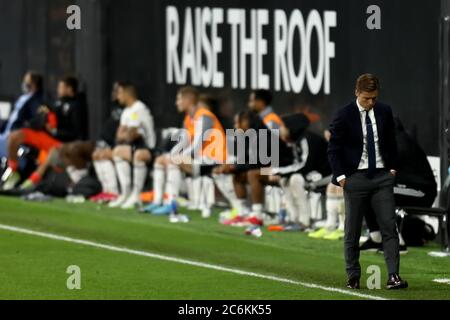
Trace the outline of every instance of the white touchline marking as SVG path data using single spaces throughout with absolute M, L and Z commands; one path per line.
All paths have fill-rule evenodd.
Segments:
M 450 285 L 450 279 L 444 278 L 442 279 L 434 279 L 433 282 L 439 283 L 446 284 Z
M 147 257 L 160 260 L 167 261 L 204 268 L 242 275 L 279 282 L 292 284 L 310 288 L 333 292 L 374 300 L 389 300 L 383 297 L 359 293 L 352 291 L 310 283 L 303 282 L 280 277 L 267 275 L 228 267 L 178 258 L 142 251 L 98 243 L 86 240 L 79 239 L 48 233 L 35 231 L 28 229 L 11 226 L 0 224 L 0 229 L 20 233 L 56 240 L 66 242 L 79 244 L 92 247 L 101 248 L 106 250 L 131 254 Z

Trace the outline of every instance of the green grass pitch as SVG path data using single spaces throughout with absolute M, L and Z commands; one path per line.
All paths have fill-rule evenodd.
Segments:
M 135 212 L 110 209 L 90 203 L 76 205 L 58 201 L 47 203 L 29 203 L 18 199 L 1 197 L 0 202 L 0 225 L 14 227 L 117 247 L 193 261 L 277 278 L 270 279 L 253 277 L 246 273 L 241 274 L 170 261 L 124 252 L 113 251 L 102 248 L 7 230 L 0 228 L 0 299 L 284 299 L 367 299 L 366 295 L 390 299 L 450 299 L 450 285 L 432 282 L 437 278 L 450 278 L 450 258 L 431 258 L 426 253 L 432 249 L 438 250 L 438 246 L 411 249 L 401 260 L 401 274 L 411 285 L 407 290 L 392 292 L 384 289 L 376 290 L 362 289 L 356 292 L 362 296 L 350 295 L 345 288 L 345 279 L 342 242 L 309 239 L 304 233 L 270 233 L 265 231 L 261 238 L 245 236 L 242 229 L 222 226 L 217 221 L 216 216 L 206 220 L 201 218 L 198 212 L 188 212 L 192 221 L 187 224 L 170 224 L 167 217 L 156 217 Z M 364 253 L 361 257 L 363 272 L 370 265 L 379 265 L 382 271 L 382 289 L 386 280 L 384 261 L 382 255 L 374 253 Z M 66 282 L 69 275 L 66 271 L 69 265 L 78 265 L 81 270 L 81 290 L 67 290 Z M 278 278 L 291 279 L 293 283 L 277 281 Z M 364 288 L 368 275 L 363 273 L 362 284 Z

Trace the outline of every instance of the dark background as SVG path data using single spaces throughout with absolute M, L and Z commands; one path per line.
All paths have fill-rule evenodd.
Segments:
M 443 15 L 449 13 L 448 0 L 383 1 L 347 0 L 283 0 L 211 1 L 151 0 L 0 0 L 0 97 L 14 98 L 19 94 L 22 75 L 29 68 L 46 74 L 46 86 L 49 96 L 53 96 L 58 77 L 65 74 L 75 74 L 81 78 L 87 91 L 90 110 L 90 133 L 94 139 L 108 113 L 109 90 L 114 79 L 128 79 L 137 84 L 143 100 L 150 106 L 159 128 L 179 124 L 180 119 L 175 110 L 174 102 L 177 85 L 166 85 L 165 54 L 165 6 L 170 5 L 178 6 L 182 21 L 185 6 L 195 6 L 283 9 L 288 13 L 298 7 L 305 17 L 311 9 L 337 11 L 337 27 L 332 29 L 330 38 L 335 44 L 335 58 L 331 60 L 331 94 L 313 96 L 305 90 L 299 94 L 279 92 L 275 94 L 274 107 L 281 113 L 303 109 L 308 106 L 322 117 L 315 129 L 325 129 L 334 111 L 354 98 L 354 81 L 360 73 L 370 72 L 378 75 L 382 83 L 381 100 L 390 104 L 429 155 L 439 155 L 446 142 L 442 134 L 448 111 L 448 87 L 444 81 L 448 71 L 448 56 L 444 57 Z M 216 93 L 222 100 L 223 109 L 229 114 L 246 106 L 249 90 L 234 90 L 227 87 L 213 90 L 204 87 L 204 91 Z M 227 43 L 229 29 L 225 25 L 218 31 L 223 40 L 223 51 L 219 58 L 219 68 L 226 74 L 225 83 L 229 85 L 230 56 Z M 72 4 L 80 5 L 82 13 L 82 30 L 71 31 L 66 28 L 66 8 Z M 374 3 L 381 7 L 382 29 L 371 31 L 366 28 L 366 8 Z M 266 63 L 271 64 L 273 50 L 269 45 Z M 271 39 L 272 30 L 269 26 L 266 38 Z

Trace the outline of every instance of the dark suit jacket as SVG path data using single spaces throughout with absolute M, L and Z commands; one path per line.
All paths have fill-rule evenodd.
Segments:
M 329 142 L 328 151 L 328 157 L 333 173 L 333 178 L 332 182 L 336 185 L 339 185 L 336 178 L 342 175 L 349 176 L 357 171 L 362 156 L 363 148 L 363 134 L 360 113 L 355 101 L 338 111 L 330 126 L 331 137 Z M 397 169 L 397 147 L 394 121 L 392 111 L 390 106 L 377 102 L 374 108 L 379 140 L 379 147 L 386 169 Z

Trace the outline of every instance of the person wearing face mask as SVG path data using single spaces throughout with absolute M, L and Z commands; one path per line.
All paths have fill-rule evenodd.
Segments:
M 44 105 L 39 106 L 34 117 L 28 122 L 24 128 L 12 131 L 8 138 L 8 146 L 7 150 L 8 156 L 8 167 L 1 178 L 3 191 L 13 190 L 22 179 L 19 172 L 18 151 L 21 145 L 25 145 L 38 149 L 41 155 L 49 154 L 54 150 L 59 150 L 64 143 L 72 142 L 78 140 L 83 140 L 86 136 L 86 129 L 87 117 L 86 106 L 80 98 L 78 90 L 78 80 L 71 76 L 66 76 L 58 81 L 57 91 L 58 99 L 52 107 Z M 23 183 L 37 185 L 43 177 L 46 171 L 46 167 L 41 160 L 40 167 Z
M 7 157 L 7 142 L 9 134 L 13 131 L 21 128 L 34 117 L 39 107 L 43 102 L 43 78 L 39 73 L 32 71 L 28 71 L 24 76 L 21 86 L 22 93 L 15 103 L 11 114 L 8 119 L 0 128 L 0 157 Z

